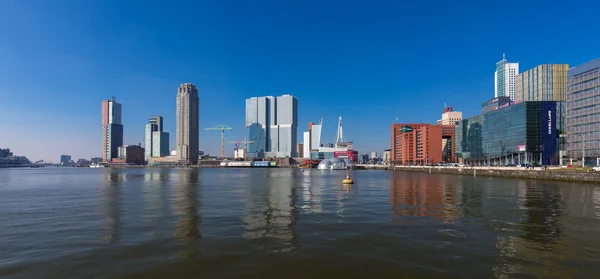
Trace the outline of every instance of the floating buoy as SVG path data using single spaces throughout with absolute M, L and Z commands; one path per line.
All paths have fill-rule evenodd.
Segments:
M 349 174 L 348 173 L 346 179 L 345 179 L 341 182 L 344 184 L 352 184 L 354 183 L 352 179 L 351 179 Z

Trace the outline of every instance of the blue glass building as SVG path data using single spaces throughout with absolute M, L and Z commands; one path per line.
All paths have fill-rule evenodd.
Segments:
M 557 102 L 549 101 L 542 101 L 538 102 L 523 102 L 460 121 L 456 127 L 456 154 L 458 159 L 466 164 L 479 165 L 492 165 L 525 164 L 558 165 L 558 145 L 559 133 L 557 127 Z

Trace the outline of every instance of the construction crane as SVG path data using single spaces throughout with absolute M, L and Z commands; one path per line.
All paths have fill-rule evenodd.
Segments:
M 239 150 L 239 145 L 242 144 L 244 145 L 243 149 L 244 155 L 244 161 L 248 160 L 247 159 L 247 144 L 252 144 L 256 142 L 254 141 L 249 141 L 246 139 L 242 140 L 244 141 L 231 141 L 228 143 L 233 144 L 236 146 L 234 153 L 234 157 L 235 157 L 235 153 Z
M 234 130 L 226 125 L 222 124 L 218 126 L 213 128 L 205 128 L 205 130 L 210 131 L 221 131 L 221 160 L 225 159 L 224 158 L 224 132 Z

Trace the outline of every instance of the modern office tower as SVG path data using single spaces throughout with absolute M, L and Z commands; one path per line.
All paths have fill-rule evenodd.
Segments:
M 199 100 L 197 87 L 190 83 L 184 83 L 179 86 L 177 95 L 176 126 L 176 153 L 177 158 L 180 163 L 193 165 L 198 163 L 199 139 Z
M 538 164 L 543 165 L 557 165 L 559 161 L 558 142 L 558 136 L 556 128 L 556 109 L 559 102 L 549 101 L 532 101 L 515 104 L 460 121 L 455 128 L 455 152 L 459 162 L 474 165 Z
M 600 58 L 596 59 L 570 69 L 568 72 L 568 81 L 566 97 L 566 107 L 567 155 L 574 160 L 580 161 L 584 157 L 586 166 L 591 166 L 599 164 L 600 152 Z
M 321 118 L 318 125 L 314 123 L 310 122 L 309 121 L 310 142 L 310 149 L 311 151 L 315 150 L 315 151 L 319 149 L 320 146 L 321 148 L 321 140 L 322 124 L 323 120 Z
M 510 97 L 513 102 L 516 100 L 516 77 L 519 72 L 519 66 L 518 62 L 508 62 L 503 54 L 503 59 L 496 63 L 496 70 L 494 74 L 495 90 L 495 97 L 506 96 Z
M 304 132 L 303 135 L 303 143 L 304 141 L 303 148 L 303 157 L 306 158 L 310 158 L 310 154 L 311 150 L 310 145 L 310 132 Z
M 516 78 L 516 102 L 533 101 L 558 101 L 556 111 L 556 126 L 560 135 L 566 133 L 565 127 L 566 115 L 565 106 L 569 64 L 543 64 L 519 74 Z M 561 161 L 561 166 L 566 158 L 566 146 L 564 138 L 559 138 L 559 150 Z
M 68 165 L 71 161 L 71 156 L 69 155 L 61 155 L 60 158 L 60 163 L 63 165 Z
M 102 157 L 104 162 L 109 162 L 118 157 L 118 147 L 123 145 L 123 136 L 122 113 L 122 108 L 121 104 L 116 102 L 116 98 L 114 97 L 110 100 L 102 100 L 102 116 L 103 138 L 102 145 L 103 143 Z
M 567 64 L 543 64 L 519 74 L 516 77 L 516 102 L 529 101 L 556 101 L 563 102 L 566 100 L 567 76 L 569 65 Z
M 169 133 L 163 131 L 163 117 L 161 116 L 149 117 L 149 123 L 146 124 L 145 139 L 145 160 L 147 161 L 153 157 L 163 157 L 169 155 Z
M 270 96 L 264 97 L 255 97 L 246 99 L 246 125 L 249 134 L 248 157 L 260 158 L 265 157 L 293 157 L 297 156 L 296 152 L 297 134 L 297 116 L 298 110 L 297 99 L 290 95 L 284 95 L 277 97 Z

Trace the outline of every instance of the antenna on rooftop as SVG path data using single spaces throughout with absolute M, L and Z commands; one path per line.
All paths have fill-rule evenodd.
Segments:
M 503 53 L 503 60 L 505 60 L 505 53 Z

